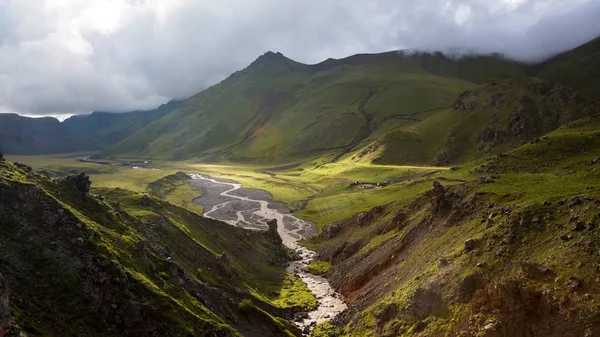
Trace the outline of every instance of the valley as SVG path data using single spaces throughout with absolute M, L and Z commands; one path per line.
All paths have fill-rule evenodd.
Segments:
M 311 64 L 299 63 L 279 53 L 267 52 L 245 68 L 185 100 L 175 100 L 151 110 L 117 113 L 97 112 L 60 122 L 47 118 L 37 120 L 15 115 L 0 116 L 0 206 L 0 336 L 176 336 L 445 337 L 519 337 L 600 336 L 600 100 L 598 61 L 599 38 L 538 63 L 513 61 L 495 54 L 452 57 L 437 53 L 399 51 L 358 55 Z
M 192 186 L 200 187 L 203 192 L 202 197 L 194 201 L 205 206 L 212 206 L 203 216 L 223 221 L 232 225 L 252 230 L 270 229 L 269 226 L 276 226 L 276 230 L 284 245 L 293 251 L 300 259 L 289 263 L 286 269 L 289 273 L 299 276 L 319 301 L 316 309 L 308 312 L 306 319 L 300 316 L 296 323 L 307 334 L 314 325 L 322 323 L 335 316 L 347 308 L 341 296 L 334 291 L 325 278 L 311 274 L 308 270 L 308 266 L 313 260 L 316 253 L 296 244 L 300 239 L 308 239 L 316 235 L 316 227 L 310 223 L 290 215 L 286 208 L 268 201 L 270 195 L 266 194 L 267 200 L 263 199 L 266 195 L 259 190 L 242 189 L 240 183 L 220 181 L 200 175 L 192 174 Z M 220 189 L 215 193 L 215 186 L 226 186 L 226 190 L 219 193 Z M 211 201 L 216 198 L 220 199 L 218 205 Z

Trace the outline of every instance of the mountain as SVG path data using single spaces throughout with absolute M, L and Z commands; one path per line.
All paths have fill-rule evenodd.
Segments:
M 0 328 L 1 336 L 208 336 L 300 336 L 300 331 L 289 320 L 298 308 L 272 302 L 292 276 L 282 269 L 288 257 L 274 226 L 268 231 L 248 231 L 200 216 L 147 195 L 122 189 L 95 189 L 93 194 L 89 194 L 91 183 L 84 173 L 51 180 L 24 165 L 0 160 Z M 295 287 L 295 294 L 309 293 L 306 288 Z
M 20 116 L 16 114 L 0 114 L 0 151 L 10 154 L 32 155 L 39 154 L 68 153 L 81 151 L 98 150 L 120 141 L 132 135 L 152 122 L 163 117 L 178 107 L 180 102 L 172 101 L 152 110 L 120 113 L 94 112 L 88 115 L 75 115 L 61 122 L 53 118 L 31 118 Z
M 137 111 L 121 113 L 97 112 L 93 112 L 88 115 L 75 115 L 65 120 L 62 124 L 66 128 L 72 133 L 84 138 L 88 138 L 98 148 L 103 148 L 107 146 L 118 142 L 134 134 L 141 129 L 152 122 L 161 118 L 179 106 L 180 101 L 171 101 L 154 109 L 146 111 Z
M 73 133 L 63 127 L 63 126 L 57 119 L 48 117 L 42 118 L 31 118 L 20 116 L 16 114 L 0 114 L 0 152 L 12 154 L 25 154 L 29 155 L 38 154 L 63 153 L 75 152 L 91 148 L 93 145 L 89 140 L 82 136 Z
M 541 65 L 540 69 L 536 75 L 540 78 L 563 84 L 596 100 L 600 100 L 600 37 L 572 50 L 561 54 L 552 58 Z
M 600 336 L 598 316 L 600 289 L 597 281 L 600 238 L 600 188 L 600 116 L 584 116 L 517 148 L 440 173 L 405 183 L 405 188 L 396 194 L 397 200 L 325 226 L 318 237 L 306 244 L 316 250 L 321 264 L 333 266 L 324 275 L 348 301 L 349 308 L 334 320 L 315 329 L 312 337 L 349 336 L 462 336 L 466 337 L 537 336 Z M 414 191 L 425 185 L 424 193 Z
M 477 55 L 454 58 L 438 53 L 422 53 L 405 51 L 376 54 L 361 54 L 338 60 L 330 59 L 316 65 L 305 65 L 289 59 L 280 53 L 268 52 L 260 57 L 244 70 L 236 72 L 222 82 L 198 94 L 181 104 L 181 109 L 165 118 L 148 125 L 138 133 L 106 149 L 98 157 L 146 157 L 175 159 L 234 160 L 289 161 L 326 155 L 332 160 L 363 147 L 384 136 L 398 143 L 411 136 L 388 132 L 448 111 L 462 92 L 487 82 L 515 77 L 537 77 L 562 84 L 571 89 L 588 88 L 580 92 L 592 98 L 600 97 L 595 83 L 598 79 L 595 54 L 599 47 L 597 39 L 572 51 L 555 57 L 541 64 L 527 64 L 505 59 L 498 55 Z M 388 156 L 380 162 L 403 163 Z
M 353 160 L 380 164 L 443 165 L 465 163 L 477 158 L 497 154 L 520 146 L 571 122 L 582 118 L 600 114 L 600 103 L 576 92 L 562 85 L 531 78 L 513 78 L 505 80 L 494 81 L 462 93 L 450 108 L 442 109 L 434 115 L 422 121 L 409 123 L 384 135 L 372 143 L 356 151 L 352 156 Z
M 528 68 L 524 65 L 494 56 L 476 56 L 453 60 L 440 54 L 416 54 L 403 52 L 357 55 L 339 60 L 330 60 L 314 65 L 305 65 L 289 59 L 279 53 L 268 52 L 260 57 L 244 70 L 235 73 L 222 82 L 198 94 L 181 104 L 180 109 L 149 125 L 136 134 L 102 152 L 99 157 L 149 157 L 179 159 L 191 158 L 270 159 L 313 157 L 324 153 L 343 152 L 370 138 L 377 136 L 417 116 L 427 116 L 439 109 L 450 107 L 461 92 L 488 80 L 517 75 L 527 75 Z

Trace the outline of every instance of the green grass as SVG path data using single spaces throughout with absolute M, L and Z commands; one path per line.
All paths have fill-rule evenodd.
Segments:
M 177 171 L 176 166 L 171 166 L 160 162 L 155 164 L 161 168 L 137 169 L 122 165 L 119 161 L 113 161 L 106 164 L 100 164 L 92 162 L 82 162 L 77 160 L 82 154 L 63 154 L 59 155 L 17 156 L 11 155 L 7 156 L 7 160 L 23 163 L 38 169 L 42 169 L 56 176 L 82 171 L 88 174 L 92 183 L 92 188 L 119 188 L 137 192 L 148 192 L 175 205 L 188 209 L 202 215 L 203 207 L 192 201 L 201 195 L 189 186 L 184 180 L 168 180 L 167 178 L 174 175 Z M 162 181 L 167 183 L 161 188 L 150 188 L 151 185 L 160 185 Z
M 298 308 L 302 310 L 309 310 L 314 309 L 317 305 L 317 301 L 314 295 L 310 291 L 302 280 L 292 274 L 285 273 L 281 288 L 270 294 L 272 295 L 265 297 L 268 301 L 277 307 L 284 308 Z
M 570 202 L 575 195 L 597 199 L 600 194 L 600 164 L 592 164 L 592 160 L 600 157 L 600 136 L 597 119 L 584 119 L 553 131 L 536 143 L 527 144 L 505 154 L 477 161 L 454 170 L 439 173 L 437 177 L 443 185 L 460 184 L 453 190 L 470 203 L 453 200 L 457 208 L 480 215 L 446 223 L 446 218 L 438 219 L 430 212 L 430 198 L 417 196 L 391 203 L 382 214 L 359 226 L 350 226 L 331 240 L 313 239 L 308 244 L 326 256 L 340 247 L 358 242 L 360 246 L 350 260 L 355 271 L 374 265 L 369 256 L 381 256 L 386 249 L 391 249 L 402 258 L 380 273 L 372 273 L 369 279 L 369 293 L 377 294 L 374 302 L 341 326 L 324 325 L 315 330 L 313 336 L 326 336 L 330 330 L 341 336 L 373 336 L 375 331 L 383 331 L 385 335 L 414 336 L 418 321 L 427 322 L 422 333 L 429 335 L 445 335 L 455 327 L 466 323 L 463 319 L 477 313 L 469 299 L 466 303 L 454 301 L 458 289 L 465 278 L 471 275 L 484 273 L 486 282 L 494 285 L 517 284 L 525 291 L 552 291 L 555 296 L 573 296 L 563 282 L 572 276 L 587 280 L 595 280 L 595 255 L 580 244 L 595 245 L 598 236 L 588 230 L 579 232 L 573 231 L 573 216 L 583 223 L 598 221 L 594 201 L 578 206 Z M 403 314 L 412 304 L 412 295 L 417 289 L 435 288 L 448 305 L 446 313 L 416 318 Z M 554 274 L 546 280 L 529 279 L 523 276 L 522 263 L 533 263 L 549 267 Z M 406 218 L 401 229 L 385 229 L 391 216 L 399 211 L 406 213 Z M 348 265 L 338 257 L 329 273 L 348 276 Z M 464 241 L 473 238 L 482 240 L 475 253 L 464 253 Z M 389 320 L 383 321 L 383 309 L 390 305 L 398 305 L 397 313 Z M 495 213 L 494 226 L 487 228 L 484 221 L 490 213 Z M 478 177 L 493 177 L 491 183 L 478 183 Z M 582 302 L 581 309 L 593 311 L 595 307 Z M 513 211 L 504 215 L 497 211 L 512 206 Z M 598 294 L 596 284 L 586 291 Z M 516 236 L 509 244 L 503 241 L 512 235 Z M 504 312 L 495 319 L 509 319 Z M 572 241 L 560 239 L 568 234 L 572 236 Z M 442 257 L 448 262 L 444 266 L 439 262 Z M 373 289 L 385 289 L 380 295 Z M 501 294 L 503 300 L 510 295 Z M 483 267 L 476 267 L 481 262 Z M 412 184 L 426 183 L 421 181 Z
M 248 314 L 254 309 L 253 303 L 251 299 L 244 299 L 238 303 L 238 309 L 243 313 L 247 315 Z
M 590 112 L 600 108 L 598 102 L 587 100 L 562 86 L 539 80 L 524 78 L 514 78 L 483 85 L 476 88 L 460 99 L 469 109 L 465 110 L 449 108 L 442 109 L 418 122 L 410 123 L 387 133 L 373 142 L 357 149 L 352 155 L 353 161 L 387 164 L 401 163 L 405 164 L 422 165 L 432 164 L 445 165 L 467 163 L 475 159 L 500 153 L 519 147 L 524 143 L 552 131 L 573 120 L 585 117 Z
M 323 163 L 319 160 L 301 163 L 295 166 L 282 169 L 269 166 L 224 164 L 218 165 L 197 164 L 188 162 L 161 162 L 155 163 L 157 169 L 133 169 L 116 165 L 100 165 L 92 163 L 81 163 L 70 157 L 44 156 L 26 156 L 22 157 L 10 157 L 35 167 L 63 174 L 71 170 L 84 171 L 90 173 L 93 188 L 121 188 L 138 192 L 148 192 L 171 203 L 201 214 L 203 208 L 192 201 L 200 195 L 183 180 L 173 178 L 176 171 L 207 174 L 217 178 L 233 179 L 241 183 L 247 188 L 255 188 L 269 191 L 275 200 L 284 202 L 297 211 L 296 215 L 315 222 L 319 227 L 380 205 L 399 200 L 409 199 L 429 188 L 431 183 L 426 179 L 418 179 L 434 172 L 440 172 L 431 177 L 442 175 L 454 180 L 456 174 L 443 167 L 396 166 L 356 163 L 346 160 L 336 163 Z M 389 186 L 366 191 L 359 186 L 349 186 L 354 180 L 364 183 L 397 182 Z
M 437 167 L 399 166 L 366 164 L 344 161 L 337 163 L 320 164 L 316 162 L 309 162 L 284 170 L 274 168 L 242 165 L 213 165 L 191 164 L 187 170 L 191 172 L 204 173 L 216 177 L 233 179 L 242 183 L 244 187 L 262 189 L 271 192 L 275 200 L 282 201 L 297 210 L 296 215 L 315 222 L 319 227 L 373 207 L 401 199 L 408 199 L 430 187 L 431 182 L 424 180 L 418 182 L 412 181 L 435 172 L 447 172 L 447 168 Z M 355 181 L 374 184 L 386 181 L 399 182 L 389 186 L 370 190 L 363 189 L 359 186 L 351 187 L 350 184 Z
M 597 56 L 600 49 L 600 38 L 597 38 L 571 51 L 566 52 L 555 57 L 548 61 L 545 67 L 541 69 L 537 76 L 544 79 L 564 84 L 597 100 L 600 100 L 600 93 L 598 85 L 600 78 L 600 66 L 598 66 Z
M 312 274 L 316 275 L 320 275 L 324 274 L 331 268 L 331 264 L 327 261 L 313 260 L 308 266 L 308 271 Z
M 180 259 L 187 248 L 194 247 L 186 253 L 199 254 L 203 248 L 165 224 L 167 233 L 158 237 L 151 227 L 129 213 L 118 211 L 110 205 L 117 200 L 101 202 L 82 197 L 75 189 L 57 184 L 34 172 L 27 172 L 8 162 L 0 162 L 2 198 L 17 199 L 25 192 L 35 196 L 29 203 L 28 208 L 16 209 L 8 207 L 6 202 L 0 203 L 3 237 L 0 242 L 3 259 L 1 271 L 11 290 L 11 307 L 22 313 L 15 322 L 33 333 L 44 335 L 62 335 L 84 331 L 91 336 L 114 335 L 109 326 L 116 324 L 111 316 L 90 305 L 89 298 L 80 290 L 85 288 L 94 289 L 102 278 L 111 285 L 98 300 L 108 306 L 112 303 L 124 306 L 134 303 L 148 303 L 148 313 L 156 318 L 151 327 L 166 334 L 185 334 L 197 331 L 231 331 L 233 335 L 237 335 L 220 317 L 200 303 L 179 285 L 167 272 L 165 259 L 156 255 L 156 249 L 165 250 L 165 245 L 178 234 L 177 245 L 167 246 L 173 256 Z M 62 212 L 69 219 L 61 218 L 60 224 L 50 229 L 43 227 L 39 218 L 42 212 L 40 208 L 47 212 Z M 15 230 L 16 219 L 29 222 L 30 226 L 27 233 Z M 84 248 L 74 248 L 73 238 L 81 238 Z M 155 250 L 138 248 L 143 240 Z M 115 195 L 136 195 L 120 189 Z M 112 282 L 115 278 L 125 282 Z M 85 248 L 85 258 L 80 252 Z M 86 274 L 80 272 L 88 267 Z M 100 264 L 92 261 L 107 261 Z
M 402 123 L 401 119 L 387 117 L 408 115 L 417 112 L 450 105 L 461 91 L 474 87 L 474 83 L 460 79 L 459 76 L 440 76 L 427 70 L 412 58 L 391 54 L 382 60 L 377 57 L 361 64 L 351 63 L 335 67 L 299 66 L 293 71 L 283 70 L 275 72 L 268 70 L 290 61 L 283 60 L 275 61 L 268 69 L 252 66 L 233 75 L 224 81 L 192 97 L 178 109 L 132 136 L 104 151 L 99 155 L 105 157 L 145 157 L 179 159 L 214 157 L 273 162 L 288 162 L 293 158 L 304 159 L 339 150 L 377 133 L 380 126 L 385 128 Z

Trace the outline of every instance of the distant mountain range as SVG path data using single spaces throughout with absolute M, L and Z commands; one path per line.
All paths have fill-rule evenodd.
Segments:
M 42 154 L 68 153 L 81 151 L 98 150 L 120 141 L 132 135 L 152 122 L 161 118 L 179 106 L 180 102 L 172 101 L 152 110 L 121 113 L 95 112 L 88 115 L 74 115 L 61 123 L 53 117 L 35 118 L 26 117 L 15 114 L 0 114 L 0 151 L 11 154 L 33 155 Z
M 600 38 L 539 64 L 527 64 L 505 59 L 498 55 L 483 55 L 449 58 L 440 53 L 389 52 L 378 54 L 361 54 L 338 60 L 330 59 L 315 65 L 307 65 L 296 62 L 279 53 L 267 52 L 245 69 L 233 74 L 223 81 L 182 102 L 172 102 L 150 111 L 115 114 L 97 112 L 86 116 L 74 116 L 39 135 L 2 123 L 0 150 L 9 153 L 50 153 L 99 149 L 98 157 L 185 159 L 193 158 L 207 161 L 234 160 L 273 162 L 289 162 L 322 156 L 329 161 L 348 156 L 354 160 L 387 163 L 453 163 L 469 160 L 480 155 L 495 152 L 492 148 L 461 151 L 461 146 L 478 147 L 476 138 L 483 132 L 505 132 L 510 123 L 504 121 L 497 125 L 494 119 L 511 118 L 514 109 L 526 109 L 526 114 L 562 109 L 570 103 L 559 98 L 546 100 L 547 93 L 536 91 L 539 86 L 551 88 L 565 95 L 580 94 L 591 101 L 600 99 L 600 69 L 596 56 L 600 51 Z M 456 104 L 466 96 L 477 112 L 466 117 L 456 113 Z M 503 104 L 492 109 L 477 101 L 501 95 Z M 499 148 L 526 141 L 529 137 L 512 139 L 514 133 L 509 132 Z M 593 103 L 576 101 L 577 114 Z M 480 118 L 487 118 L 474 129 L 469 129 Z M 514 77 L 538 79 L 503 81 Z M 540 80 L 555 82 L 562 85 L 541 84 Z M 565 119 L 560 116 L 559 123 L 549 123 L 557 128 Z M 23 118 L 22 124 L 34 123 L 32 119 Z M 451 154 L 454 150 L 463 153 L 460 158 Z M 61 133 L 61 137 L 52 137 L 52 131 Z M 494 87 L 487 82 L 501 83 Z

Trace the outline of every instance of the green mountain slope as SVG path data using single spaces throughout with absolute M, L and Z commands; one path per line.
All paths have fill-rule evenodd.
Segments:
M 591 98 L 597 98 L 597 60 L 598 40 L 594 40 L 572 51 L 535 65 L 506 60 L 497 55 L 451 58 L 438 53 L 393 52 L 378 54 L 361 54 L 338 60 L 331 59 L 315 65 L 304 65 L 291 60 L 278 53 L 269 52 L 260 57 L 247 68 L 232 75 L 222 82 L 198 94 L 182 104 L 180 109 L 101 153 L 99 157 L 148 157 L 178 159 L 232 160 L 292 161 L 326 154 L 332 160 L 366 145 L 387 133 L 427 119 L 445 111 L 452 106 L 460 92 L 474 88 L 477 84 L 514 77 L 538 77 L 562 84 Z M 405 162 L 402 157 L 387 156 L 382 162 L 390 163 L 433 162 L 443 163 L 448 159 L 430 160 L 430 154 L 415 153 Z M 420 145 L 411 133 L 387 135 L 390 142 Z
M 537 75 L 540 78 L 563 84 L 575 90 L 600 101 L 600 37 L 573 50 L 554 57 L 543 64 Z
M 30 118 L 21 116 L 14 114 L 6 114 L 2 113 L 0 116 L 0 152 L 12 154 L 25 154 L 29 155 L 36 154 L 65 153 L 79 151 L 93 147 L 93 143 L 86 138 L 73 133 L 63 127 L 57 119 L 48 117 L 42 118 Z
M 121 113 L 94 112 L 89 115 L 76 115 L 69 118 L 62 122 L 62 125 L 72 133 L 84 138 L 89 139 L 98 150 L 107 146 L 118 142 L 133 134 L 152 122 L 161 118 L 179 106 L 180 102 L 176 101 L 172 101 L 152 110 Z
M 526 75 L 527 67 L 496 57 L 476 57 L 453 60 L 440 55 L 412 54 L 394 52 L 370 55 L 357 55 L 341 60 L 329 60 L 316 65 L 304 65 L 288 59 L 278 53 L 269 52 L 259 58 L 247 68 L 232 75 L 222 82 L 202 92 L 183 103 L 180 108 L 164 118 L 149 125 L 138 133 L 107 149 L 100 156 L 150 157 L 169 158 L 234 158 L 241 159 L 282 158 L 293 159 L 334 152 L 344 152 L 369 138 L 374 137 L 423 113 L 452 105 L 457 95 L 464 90 L 475 87 L 475 83 L 508 76 Z
M 597 280 L 598 270 L 600 179 L 600 119 L 584 117 L 545 135 L 535 142 L 449 172 L 423 178 L 406 185 L 404 192 L 398 192 L 399 200 L 327 226 L 317 238 L 307 244 L 318 250 L 318 257 L 333 266 L 325 275 L 348 300 L 350 308 L 334 321 L 317 328 L 311 336 L 465 336 L 600 336 L 600 325 L 597 317 L 600 289 Z M 411 193 L 411 185 L 432 185 L 432 189 L 407 200 L 399 197 Z
M 293 336 L 299 334 L 294 325 L 279 317 L 290 318 L 298 308 L 275 306 L 272 300 L 292 277 L 282 269 L 287 254 L 272 232 L 250 232 L 208 219 L 144 194 L 118 189 L 95 189 L 93 194 L 87 194 L 90 184 L 86 175 L 76 175 L 57 180 L 50 180 L 23 165 L 0 161 L 0 326 L 0 334 L 19 335 L 19 330 L 28 335 L 83 336 L 242 336 Z M 250 299 L 254 305 L 238 306 L 244 299 Z M 297 287 L 296 293 L 308 292 Z
M 446 165 L 467 162 L 477 158 L 502 152 L 519 146 L 575 120 L 600 113 L 600 103 L 573 91 L 561 85 L 529 78 L 513 78 L 511 79 L 492 82 L 462 93 L 450 108 L 443 109 L 427 119 L 407 125 L 384 135 L 376 141 L 355 153 L 352 158 L 358 161 L 369 161 L 379 164 L 394 164 L 392 163 Z

